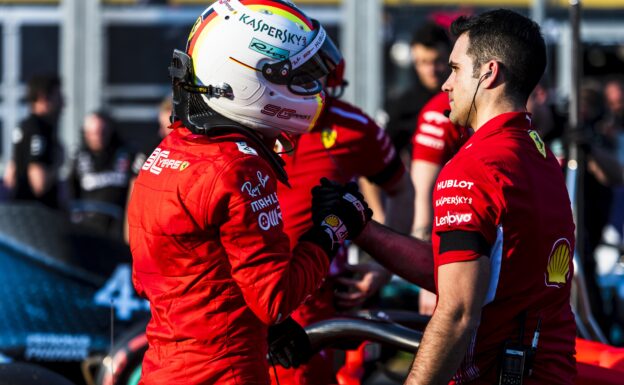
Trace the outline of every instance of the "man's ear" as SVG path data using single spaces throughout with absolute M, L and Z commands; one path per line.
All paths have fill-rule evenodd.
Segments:
M 500 76 L 503 74 L 500 72 L 501 68 L 500 63 L 494 60 L 491 60 L 483 64 L 482 69 L 482 74 L 480 78 L 483 87 L 488 88 L 495 84 L 497 84 L 501 82 Z

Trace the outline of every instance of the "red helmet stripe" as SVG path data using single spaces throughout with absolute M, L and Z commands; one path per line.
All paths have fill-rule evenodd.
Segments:
M 284 3 L 268 0 L 241 0 L 240 2 L 244 5 L 264 5 L 278 8 L 293 14 L 303 22 L 310 30 L 314 30 L 314 27 L 309 19 L 295 8 Z
M 202 22 L 199 28 L 195 31 L 191 40 L 188 46 L 187 53 L 188 55 L 192 57 L 195 44 L 198 38 L 203 30 L 217 15 L 217 13 L 212 10 L 211 11 L 207 16 Z

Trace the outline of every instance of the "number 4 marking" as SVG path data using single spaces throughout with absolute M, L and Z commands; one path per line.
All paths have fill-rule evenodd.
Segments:
M 149 309 L 149 303 L 135 296 L 135 292 L 131 280 L 131 269 L 129 264 L 120 264 L 106 283 L 94 296 L 94 301 L 96 305 L 109 307 L 110 306 L 114 307 L 118 319 L 123 320 L 130 320 L 134 311 L 145 310 Z

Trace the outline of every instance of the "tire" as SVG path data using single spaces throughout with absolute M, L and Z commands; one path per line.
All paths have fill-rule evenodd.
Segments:
M 124 333 L 114 346 L 110 355 L 104 358 L 100 367 L 97 371 L 95 384 L 99 385 L 137 385 L 140 378 L 142 361 L 148 346 L 147 340 L 145 334 L 145 329 L 148 321 L 146 320 L 137 324 Z M 112 364 L 112 373 L 110 364 L 112 355 Z
M 29 363 L 21 363 L 17 362 L 15 363 L 0 364 L 0 385 L 74 385 L 73 383 L 62 376 L 45 368 Z

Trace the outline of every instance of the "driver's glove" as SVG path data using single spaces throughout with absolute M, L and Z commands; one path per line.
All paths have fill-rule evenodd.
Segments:
M 372 211 L 368 206 L 358 188 L 356 183 L 350 182 L 345 185 L 341 185 L 326 178 L 322 178 L 319 185 L 315 186 L 312 190 L 312 217 L 314 224 L 330 230 L 336 237 L 336 242 L 341 242 L 347 239 L 352 240 L 358 236 L 372 217 Z
M 268 330 L 269 357 L 272 362 L 275 361 L 285 368 L 296 368 L 310 359 L 312 355 L 310 340 L 302 327 L 290 317 L 280 323 L 270 326 Z

